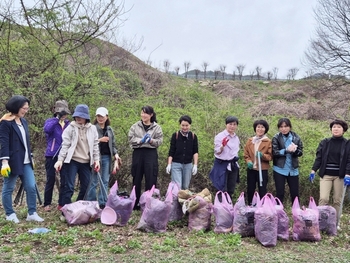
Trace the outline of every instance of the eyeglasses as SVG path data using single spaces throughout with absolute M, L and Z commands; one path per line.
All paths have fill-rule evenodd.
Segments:
M 25 110 L 23 111 L 28 111 L 29 109 L 29 107 L 22 107 L 21 109 Z

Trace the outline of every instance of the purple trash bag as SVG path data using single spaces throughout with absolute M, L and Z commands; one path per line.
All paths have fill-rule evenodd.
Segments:
M 172 196 L 172 204 L 170 213 L 169 217 L 169 221 L 177 221 L 182 219 L 184 214 L 183 215 L 182 206 L 178 200 L 178 193 L 180 189 L 178 183 L 172 181 L 172 182 L 169 183 L 166 196 L 168 196 L 171 190 Z
M 61 210 L 66 220 L 69 225 L 79 225 L 91 223 L 99 219 L 102 211 L 99 207 L 97 201 L 86 201 L 81 200 L 65 205 L 64 205 Z
M 228 233 L 232 232 L 233 224 L 233 206 L 231 198 L 227 192 L 218 191 L 216 194 L 213 207 L 213 211 L 215 218 L 215 225 L 214 232 L 217 233 Z M 221 199 L 220 201 L 219 195 L 221 195 Z
M 254 224 L 254 214 L 257 208 L 256 206 L 260 199 L 258 192 L 255 192 L 253 198 L 252 202 L 252 206 L 247 206 L 245 202 L 244 193 L 245 192 L 242 192 L 239 197 L 236 203 L 235 202 L 233 213 L 234 211 L 233 224 L 233 233 L 237 233 L 244 237 L 254 236 L 255 235 Z
M 298 241 L 319 241 L 321 238 L 319 227 L 319 212 L 313 198 L 310 196 L 309 208 L 304 207 L 300 208 L 298 197 L 296 197 L 293 203 L 292 209 L 293 227 L 293 240 Z
M 282 240 L 288 241 L 289 239 L 289 219 L 288 215 L 284 209 L 284 207 L 281 201 L 277 197 L 273 197 L 271 194 L 271 200 L 275 206 L 278 218 L 278 224 L 277 233 L 277 237 Z
M 337 224 L 336 226 L 337 220 L 337 215 L 336 210 L 334 207 L 327 205 L 323 206 L 317 206 L 317 207 L 319 211 L 319 227 L 320 231 L 324 231 L 327 235 L 334 236 L 338 235 L 337 234 Z
M 275 206 L 271 199 L 270 195 L 266 194 L 257 205 L 257 208 L 254 214 L 255 224 L 255 236 L 260 243 L 264 246 L 269 247 L 276 246 L 277 242 L 277 238 L 278 218 Z
M 139 202 L 140 208 L 141 213 L 143 213 L 144 209 L 145 209 L 146 201 L 148 197 L 151 190 L 151 189 L 146 191 L 141 194 Z M 159 189 L 155 188 L 152 194 L 153 197 L 159 199 L 161 198 Z
M 188 226 L 189 230 L 194 230 L 198 231 L 202 230 L 207 231 L 205 230 L 210 230 L 211 225 L 212 203 L 208 203 L 205 199 L 200 196 L 196 196 L 190 199 L 192 200 L 189 202 L 197 202 L 196 209 L 191 210 L 191 209 L 188 210 L 189 212 Z
M 147 193 L 145 207 L 140 220 L 137 226 L 137 229 L 146 231 L 147 232 L 155 232 L 153 233 L 165 232 L 169 218 L 171 208 L 172 200 L 172 195 L 171 190 L 166 197 L 164 201 L 154 196 L 155 186 L 153 186 L 151 190 Z
M 136 200 L 135 185 L 133 188 L 130 194 L 130 196 L 119 196 L 118 193 L 118 185 L 117 181 L 116 181 L 110 190 L 107 200 L 106 205 L 107 206 L 111 208 L 116 212 L 117 216 L 117 220 L 115 224 L 119 226 L 125 226 L 128 222 L 132 213 L 133 209 Z

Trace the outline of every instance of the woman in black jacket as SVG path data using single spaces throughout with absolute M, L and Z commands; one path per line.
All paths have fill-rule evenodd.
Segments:
M 348 124 L 342 120 L 335 120 L 330 124 L 330 128 L 332 135 L 332 137 L 324 139 L 320 142 L 316 152 L 316 156 L 310 175 L 310 180 L 312 181 L 317 170 L 320 177 L 320 194 L 319 205 L 329 205 L 329 198 L 332 188 L 333 190 L 333 205 L 337 212 L 337 225 L 339 230 L 340 208 L 342 200 L 344 180 L 345 175 L 350 175 L 350 164 L 349 145 L 348 140 L 343 137 L 343 134 L 348 130 Z
M 299 196 L 299 162 L 298 158 L 303 155 L 303 146 L 302 142 L 300 138 L 295 132 L 291 131 L 292 127 L 291 121 L 287 118 L 281 118 L 278 122 L 277 126 L 279 130 L 279 133 L 275 134 L 272 140 L 273 162 L 273 175 L 275 183 L 276 191 L 276 195 L 282 203 L 284 201 L 285 185 L 286 180 L 289 186 L 291 201 L 293 204 L 295 197 Z

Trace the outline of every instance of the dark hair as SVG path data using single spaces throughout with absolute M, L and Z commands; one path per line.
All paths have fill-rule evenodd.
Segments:
M 291 121 L 287 118 L 282 118 L 280 119 L 279 120 L 277 124 L 278 129 L 279 128 L 281 127 L 283 123 L 286 123 L 284 124 L 292 129 L 292 126 Z
M 269 123 L 268 125 L 267 121 L 263 120 L 256 120 L 253 124 L 254 132 L 256 132 L 256 127 L 259 125 L 263 125 L 265 128 L 265 134 L 268 132 L 269 128 Z
M 332 129 L 332 127 L 336 124 L 341 125 L 343 127 L 343 131 L 346 132 L 348 129 L 348 125 L 345 121 L 337 119 L 336 119 L 330 123 L 330 129 Z
M 180 117 L 179 121 L 180 125 L 182 121 L 185 121 L 189 123 L 190 125 L 192 122 L 191 118 L 187 115 L 184 115 Z
M 105 123 L 105 127 L 110 126 L 110 120 L 108 117 Z M 93 122 L 93 124 L 97 124 L 98 122 L 96 117 Z
M 236 122 L 238 126 L 238 123 L 239 125 L 238 118 L 234 116 L 229 116 L 225 119 L 225 123 L 228 124 L 229 123 Z
M 19 109 L 23 107 L 25 103 L 29 103 L 27 104 L 30 105 L 30 100 L 27 98 L 21 95 L 14 95 L 14 96 L 10 98 L 7 102 L 5 106 L 8 111 L 14 114 L 18 114 L 19 110 Z
M 143 106 L 142 109 L 142 111 L 150 115 L 153 114 L 150 120 L 152 122 L 157 122 L 156 117 L 156 113 L 154 111 L 153 107 L 149 106 Z

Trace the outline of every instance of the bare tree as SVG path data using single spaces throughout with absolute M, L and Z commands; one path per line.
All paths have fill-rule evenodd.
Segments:
M 218 76 L 220 72 L 221 71 L 217 69 L 215 70 L 214 71 L 214 79 L 217 80 Z
M 180 68 L 179 66 L 176 66 L 174 69 L 177 76 L 178 76 Z
M 188 76 L 189 66 L 190 68 L 191 63 L 189 61 L 185 61 L 184 63 L 185 73 L 185 78 L 189 77 Z
M 195 68 L 194 73 L 195 71 L 195 77 L 197 81 L 198 79 L 198 78 L 200 71 L 198 68 Z
M 204 74 L 204 79 L 206 79 L 207 68 L 209 65 L 209 63 L 207 62 L 203 62 L 202 65 L 203 70 Z
M 254 69 L 252 70 L 250 70 L 250 79 L 253 80 L 254 79 L 254 75 L 255 71 Z
M 225 75 L 226 65 L 222 65 L 224 64 L 220 65 L 220 71 L 222 75 L 222 79 L 225 79 Z
M 245 65 L 241 64 L 238 64 L 236 67 L 238 71 L 238 76 L 239 80 L 242 80 L 243 72 L 245 68 Z
M 306 73 L 306 78 L 310 79 L 311 78 L 313 77 L 314 73 L 315 72 L 311 69 L 309 70 L 308 70 L 304 73 Z
M 167 59 L 163 61 L 163 64 L 165 72 L 166 73 L 170 72 L 169 71 L 170 66 L 171 62 Z
M 265 74 L 267 74 L 267 80 L 270 81 L 272 77 L 273 73 L 270 71 L 269 71 Z
M 258 81 L 259 80 L 260 80 L 262 69 L 261 67 L 257 66 L 255 69 Z
M 234 71 L 233 70 L 232 79 L 235 80 L 236 76 L 236 72 Z
M 310 45 L 305 54 L 305 62 L 309 68 L 315 69 L 328 72 L 332 74 L 339 75 L 349 74 L 350 68 L 350 32 L 350 1 L 346 0 L 335 1 L 333 0 L 318 0 L 318 4 L 314 12 L 316 21 L 318 25 L 316 31 L 315 38 L 310 41 Z
M 277 80 L 278 70 L 277 66 L 276 68 L 275 66 L 272 70 L 273 74 L 273 78 L 276 80 Z
M 288 70 L 288 74 L 287 75 L 288 79 L 295 80 L 295 78 L 299 70 L 298 68 L 292 68 Z

